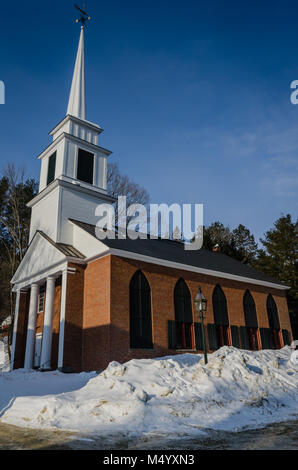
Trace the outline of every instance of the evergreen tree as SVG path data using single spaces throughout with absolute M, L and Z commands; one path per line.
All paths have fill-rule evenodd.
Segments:
M 251 231 L 241 224 L 239 224 L 237 228 L 233 230 L 232 235 L 233 243 L 233 247 L 236 253 L 236 257 L 241 261 L 246 264 L 251 264 L 255 258 L 257 254 L 258 246 L 255 240 L 254 235 L 249 232 Z
M 231 250 L 232 240 L 231 232 L 229 228 L 224 226 L 221 222 L 217 221 L 213 223 L 208 227 L 204 227 L 203 238 L 204 236 L 203 243 L 203 248 L 212 251 L 215 245 L 218 244 L 222 253 L 230 254 Z
M 218 244 L 221 252 L 238 260 L 246 264 L 251 264 L 256 256 L 257 250 L 257 244 L 255 241 L 254 237 L 246 227 L 241 224 L 235 229 L 232 231 L 221 223 L 219 221 L 212 223 L 208 228 L 204 227 L 204 235 L 203 246 L 205 249 L 212 250 Z
M 274 278 L 283 282 L 291 288 L 287 293 L 289 301 L 298 301 L 298 221 L 292 223 L 291 215 L 287 214 L 286 216 L 282 215 L 274 224 L 275 227 L 265 233 L 265 238 L 261 239 L 264 249 L 259 250 L 257 259 L 255 263 L 255 267 Z

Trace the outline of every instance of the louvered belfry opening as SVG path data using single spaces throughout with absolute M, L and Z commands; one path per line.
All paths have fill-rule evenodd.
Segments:
M 270 293 L 267 298 L 267 313 L 270 332 L 270 337 L 269 339 L 271 348 L 274 349 L 280 349 L 281 346 L 280 341 L 280 325 L 277 306 L 273 297 Z
M 225 345 L 229 345 L 229 333 L 228 335 L 229 322 L 227 304 L 226 298 L 224 293 L 220 285 L 216 285 L 214 289 L 212 297 L 215 327 L 218 347 L 221 347 Z
M 47 181 L 47 185 L 49 185 L 55 179 L 56 163 L 56 152 L 57 154 L 56 150 L 49 158 L 48 160 L 48 164 Z
M 193 349 L 194 345 L 193 338 L 193 319 L 192 310 L 191 295 L 188 287 L 184 279 L 180 278 L 175 285 L 174 294 L 175 319 L 176 325 L 176 349 Z
M 153 349 L 152 334 L 151 303 L 151 292 L 149 284 L 144 274 L 139 269 L 133 276 L 130 283 L 130 347 L 133 349 Z
M 258 325 L 256 309 L 255 303 L 253 298 L 249 290 L 247 289 L 243 297 L 243 304 L 245 320 L 245 329 L 242 329 L 243 333 L 241 334 L 242 338 L 243 348 L 253 350 L 259 350 L 258 341 Z M 242 337 L 245 336 L 245 338 Z

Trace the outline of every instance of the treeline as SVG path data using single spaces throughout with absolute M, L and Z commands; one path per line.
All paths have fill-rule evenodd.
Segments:
M 292 220 L 291 214 L 282 215 L 282 216 L 274 222 L 273 227 L 264 234 L 264 238 L 259 239 L 263 248 L 259 248 L 253 234 L 244 226 L 240 224 L 236 229 L 232 230 L 219 222 L 215 222 L 208 227 L 204 229 L 204 236 L 203 247 L 210 250 L 218 243 L 220 251 L 242 262 L 251 266 L 273 278 L 282 282 L 291 288 L 287 291 L 287 298 L 294 337 L 298 340 L 298 220 Z
M 259 248 L 258 244 L 250 230 L 241 224 L 233 230 L 219 222 L 215 222 L 204 228 L 204 238 L 203 247 L 212 251 L 215 245 L 219 245 L 220 251 L 242 262 L 251 266 L 284 283 L 291 288 L 287 293 L 288 301 L 293 321 L 297 320 L 298 312 L 298 221 L 292 219 L 290 214 L 281 216 L 265 234 L 261 240 L 262 248 Z M 26 205 L 38 192 L 38 182 L 31 178 L 25 178 L 24 171 L 16 169 L 13 165 L 9 165 L 0 178 L 0 324 L 8 315 L 13 314 L 13 301 L 11 291 L 10 281 L 25 253 L 28 242 L 30 223 L 30 210 Z M 147 191 L 132 181 L 126 176 L 121 174 L 117 164 L 113 163 L 108 168 L 108 192 L 114 196 L 121 195 L 126 195 L 130 204 L 134 202 L 145 204 L 149 202 L 149 196 Z
M 291 288 L 288 293 L 288 299 L 292 301 L 298 301 L 298 221 L 292 221 L 291 215 L 287 214 L 280 217 L 274 224 L 273 228 L 267 231 L 260 240 L 263 246 L 260 249 L 254 237 L 246 227 L 241 224 L 233 230 L 219 222 L 215 222 L 208 227 L 204 229 L 204 234 L 203 247 L 210 250 L 218 243 L 220 251 L 267 274 L 275 279 L 283 282 Z
M 23 170 L 18 170 L 12 165 L 8 165 L 0 179 L 0 324 L 5 318 L 13 313 L 13 302 L 10 281 L 26 251 L 29 235 L 31 210 L 25 205 L 37 194 L 38 184 L 34 179 L 25 178 L 25 174 Z

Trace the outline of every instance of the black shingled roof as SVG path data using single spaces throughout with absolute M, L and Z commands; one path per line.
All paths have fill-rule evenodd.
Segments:
M 176 241 L 158 238 L 159 239 L 142 239 L 132 240 L 128 238 L 124 239 L 106 239 L 101 241 L 110 248 L 121 250 L 173 262 L 184 264 L 190 266 L 217 271 L 220 278 L 220 273 L 225 273 L 237 276 L 244 277 L 254 280 L 269 282 L 285 288 L 283 283 L 274 279 L 255 269 L 240 262 L 229 256 L 219 252 L 213 252 L 205 249 L 195 250 L 185 250 L 183 243 Z M 96 226 L 72 219 L 69 220 L 96 238 L 95 227 Z

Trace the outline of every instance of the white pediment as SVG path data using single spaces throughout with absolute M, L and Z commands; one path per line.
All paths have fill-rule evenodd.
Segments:
M 66 261 L 66 256 L 40 232 L 37 231 L 29 246 L 25 255 L 11 281 L 14 286 L 14 291 L 20 288 L 23 288 L 29 285 L 33 282 L 37 282 L 60 269 Z

